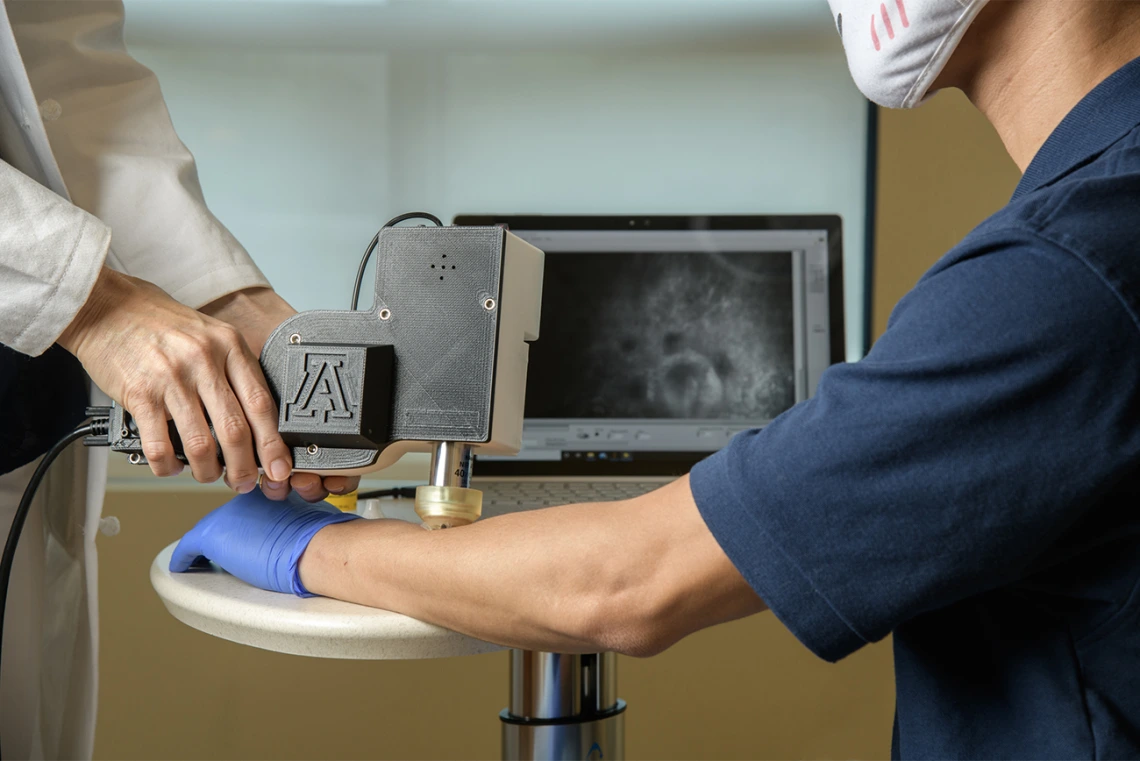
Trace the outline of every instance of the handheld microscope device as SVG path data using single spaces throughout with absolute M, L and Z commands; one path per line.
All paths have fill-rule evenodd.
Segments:
M 481 516 L 482 494 L 470 488 L 473 454 L 512 455 L 520 450 L 529 346 L 539 335 L 544 253 L 501 227 L 443 226 L 429 214 L 407 214 L 388 223 L 373 240 L 361 264 L 351 310 L 302 311 L 281 324 L 267 341 L 259 359 L 279 409 L 279 431 L 292 452 L 295 472 L 352 476 L 385 469 L 410 452 L 431 452 L 430 484 L 417 488 L 415 508 L 427 528 L 438 529 L 470 524 Z M 85 442 L 127 454 L 133 464 L 145 464 L 141 440 L 128 412 L 116 405 L 111 410 L 105 439 Z M 372 308 L 355 309 L 365 267 L 373 249 L 378 252 Z M 395 227 L 394 223 L 416 218 L 432 220 L 437 226 Z

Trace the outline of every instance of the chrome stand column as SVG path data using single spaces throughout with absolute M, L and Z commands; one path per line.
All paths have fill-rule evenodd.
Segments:
M 581 761 L 598 759 L 624 761 L 624 714 L 627 704 L 616 697 L 616 656 L 612 653 L 579 655 L 513 650 L 511 654 L 510 708 L 501 711 L 503 760 L 508 761 Z

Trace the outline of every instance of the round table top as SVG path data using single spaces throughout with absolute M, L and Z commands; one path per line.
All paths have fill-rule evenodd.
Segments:
M 180 621 L 203 632 L 238 643 L 289 654 L 340 659 L 396 660 L 450 657 L 494 652 L 503 648 L 395 613 L 325 598 L 302 598 L 258 589 L 230 575 L 216 566 L 175 575 L 168 570 L 175 543 L 158 554 L 151 567 L 150 576 L 152 584 L 170 613 Z

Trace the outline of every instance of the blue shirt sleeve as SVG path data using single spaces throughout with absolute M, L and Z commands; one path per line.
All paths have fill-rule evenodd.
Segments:
M 768 606 L 801 641 L 823 659 L 838 660 L 917 615 L 1010 583 L 1049 559 L 1050 546 L 1140 459 L 1140 329 L 1111 286 L 1077 256 L 1029 233 L 1003 232 L 945 257 L 896 308 L 887 331 L 863 361 L 829 368 L 812 399 L 799 404 L 762 430 L 745 433 L 692 471 L 691 488 L 703 518 L 731 560 Z

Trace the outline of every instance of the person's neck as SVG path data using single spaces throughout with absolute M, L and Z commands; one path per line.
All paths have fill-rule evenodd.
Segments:
M 974 64 L 958 85 L 994 126 L 1016 164 L 1023 173 L 1042 145 L 1073 107 L 1107 77 L 1140 54 L 1140 3 L 1095 0 L 1079 3 L 1068 0 L 1028 0 L 1021 2 L 992 0 L 991 15 L 974 40 Z

